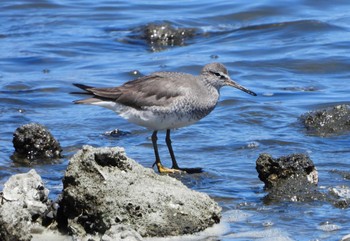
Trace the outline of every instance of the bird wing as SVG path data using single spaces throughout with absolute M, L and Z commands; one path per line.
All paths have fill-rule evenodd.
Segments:
M 127 82 L 121 86 L 109 88 L 95 88 L 79 84 L 73 84 L 76 86 L 88 92 L 87 94 L 92 94 L 93 98 L 78 101 L 75 103 L 89 103 L 89 100 L 95 100 L 114 101 L 118 103 L 138 109 L 151 106 L 163 106 L 168 104 L 176 98 L 181 97 L 181 93 L 177 87 L 176 78 L 171 78 L 167 72 L 157 72 L 151 75 L 138 78 Z

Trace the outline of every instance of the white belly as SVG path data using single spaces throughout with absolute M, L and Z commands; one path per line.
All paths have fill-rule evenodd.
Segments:
M 149 110 L 139 110 L 113 102 L 103 101 L 99 102 L 96 102 L 92 105 L 96 105 L 110 109 L 116 112 L 122 117 L 130 122 L 147 128 L 151 130 L 158 130 L 173 129 L 180 128 L 185 126 L 190 125 L 200 120 L 200 118 L 194 118 L 189 115 L 179 115 L 174 113 L 170 113 L 156 112 Z

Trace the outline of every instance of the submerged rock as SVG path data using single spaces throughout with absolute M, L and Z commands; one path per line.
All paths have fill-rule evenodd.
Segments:
M 45 127 L 39 124 L 35 123 L 32 123 L 21 126 L 15 130 L 13 138 L 13 143 L 15 150 L 15 158 L 25 158 L 31 160 L 42 158 L 46 159 L 49 158 L 57 158 L 61 157 L 61 152 L 62 150 L 59 143 Z
M 260 155 L 256 162 L 256 168 L 259 174 L 259 179 L 265 183 L 265 187 L 269 194 L 263 199 L 267 202 L 274 201 L 299 201 L 320 200 L 324 200 L 325 196 L 317 190 L 318 175 L 317 171 L 311 159 L 307 155 L 301 154 L 295 154 L 281 157 L 276 159 L 267 154 L 260 154 Z
M 107 136 L 118 137 L 125 136 L 130 134 L 130 132 L 119 130 L 121 129 L 113 129 L 115 130 L 107 131 L 103 134 Z
M 48 209 L 47 207 L 48 195 L 49 191 L 45 188 L 40 176 L 33 169 L 27 173 L 14 175 L 4 184 L 0 205 L 0 240 L 7 241 L 11 241 L 15 240 L 22 241 L 29 241 L 32 237 L 31 233 L 37 226 L 41 226 L 40 222 Z
M 164 49 L 164 48 L 176 46 L 183 46 L 186 44 L 186 40 L 194 37 L 197 30 L 194 28 L 177 28 L 168 23 L 151 23 L 141 28 L 139 35 L 140 38 L 145 39 L 150 46 L 153 51 L 159 51 Z
M 315 200 L 322 201 L 327 201 L 327 195 L 319 191 L 317 185 L 310 183 L 305 176 L 292 176 L 288 178 L 280 180 L 279 184 L 272 188 L 268 189 L 268 193 L 263 199 L 265 203 L 278 202 L 285 201 L 300 202 L 317 201 Z
M 330 203 L 337 208 L 348 208 L 350 205 L 350 189 L 346 186 L 329 187 L 328 189 L 321 189 L 317 187 L 318 179 L 318 173 L 312 161 L 307 155 L 301 154 L 294 154 L 287 156 L 283 156 L 279 158 L 274 158 L 267 154 L 260 154 L 260 155 L 256 162 L 256 168 L 259 174 L 260 180 L 264 182 L 267 194 L 262 200 L 266 203 L 286 201 L 299 202 L 318 201 Z M 333 173 L 337 173 L 343 176 L 344 178 L 349 176 L 347 172 L 341 171 L 332 171 Z
M 220 221 L 221 209 L 209 196 L 189 189 L 179 181 L 171 177 L 156 174 L 152 169 L 145 168 L 127 157 L 122 148 L 95 148 L 85 145 L 82 150 L 75 154 L 70 160 L 63 182 L 64 188 L 59 210 L 61 226 L 67 226 L 71 233 L 76 236 L 83 237 L 90 234 L 97 233 L 111 237 L 115 236 L 112 229 L 118 230 L 117 225 L 124 225 L 135 231 L 144 237 L 151 236 L 156 236 L 160 237 L 195 233 L 205 229 Z
M 172 26 L 168 23 L 154 24 L 156 23 L 151 23 L 147 25 L 146 25 L 144 29 L 144 33 L 143 37 L 148 41 L 152 43 L 158 43 L 164 45 L 183 45 L 186 38 L 195 36 L 194 35 L 196 30 L 193 28 L 176 28 Z
M 178 24 L 165 21 L 160 21 L 156 22 L 150 23 L 143 25 L 137 26 L 131 29 L 127 29 L 123 26 L 109 27 L 105 28 L 105 31 L 115 36 L 117 41 L 121 41 L 120 42 L 144 46 L 147 45 L 149 46 L 151 51 L 156 52 L 164 50 L 171 47 L 180 46 L 184 46 L 189 44 L 191 39 L 197 36 L 207 37 L 208 33 L 204 32 L 197 28 L 189 27 L 185 27 L 175 26 Z M 137 76 L 140 75 L 139 71 L 134 71 L 130 74 Z M 216 30 L 220 32 L 220 29 Z M 125 34 L 123 37 L 123 33 Z
M 342 208 L 348 208 L 350 205 L 350 188 L 347 186 L 335 186 L 337 187 L 332 187 L 328 189 L 330 195 L 333 199 L 332 202 L 335 207 Z
M 345 104 L 341 105 L 337 105 L 335 106 L 313 111 L 302 115 L 300 118 L 307 130 L 311 133 L 315 135 L 322 136 L 327 136 L 337 134 L 342 134 L 346 132 L 350 131 L 350 106 Z

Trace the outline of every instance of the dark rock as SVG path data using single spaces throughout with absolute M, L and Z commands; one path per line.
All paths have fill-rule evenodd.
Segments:
M 333 197 L 332 200 L 334 206 L 340 208 L 348 208 L 350 205 L 350 191 L 349 187 L 345 186 L 337 186 L 339 187 L 335 187 L 329 188 L 329 194 Z
M 269 193 L 264 197 L 264 202 L 268 204 L 274 202 L 288 201 L 297 202 L 320 201 L 326 201 L 327 197 L 325 196 L 327 195 L 320 192 L 315 184 L 309 182 L 309 181 L 305 175 L 294 175 L 284 179 L 279 180 L 278 184 L 268 190 Z
M 265 196 L 264 201 L 268 203 L 276 201 L 300 201 L 325 200 L 325 195 L 318 191 L 317 187 L 318 177 L 317 171 L 311 159 L 307 156 L 303 154 L 295 154 L 278 158 L 277 159 L 273 158 L 268 154 L 260 154 L 260 155 L 256 162 L 256 168 L 259 174 L 259 179 L 265 183 L 265 188 L 269 193 Z
M 259 178 L 265 183 L 265 189 L 268 193 L 262 200 L 267 204 L 274 202 L 288 201 L 297 202 L 301 202 L 318 201 L 330 203 L 337 208 L 348 208 L 350 205 L 350 191 L 349 187 L 345 186 L 332 187 L 328 188 L 328 193 L 326 189 L 320 189 L 317 187 L 318 177 L 318 173 L 312 161 L 309 157 L 303 154 L 295 154 L 278 158 L 277 159 L 273 158 L 268 154 L 260 154 L 260 155 L 256 162 L 256 168 L 259 174 Z M 348 178 L 348 173 L 342 171 L 334 171 L 333 169 L 332 173 L 336 173 Z
M 197 30 L 194 28 L 176 28 L 168 23 L 150 23 L 144 27 L 141 34 L 141 38 L 145 39 L 151 47 L 153 51 L 158 51 L 163 49 L 167 47 L 180 46 L 184 46 L 187 39 L 194 37 Z
M 167 23 L 157 24 L 152 23 L 147 25 L 146 24 L 144 31 L 144 37 L 147 41 L 154 42 L 161 42 L 162 44 L 169 45 L 181 45 L 185 42 L 183 42 L 184 38 L 193 37 L 195 32 L 195 28 L 176 28 Z
M 108 136 L 117 137 L 125 136 L 130 134 L 130 132 L 119 130 L 121 129 L 113 129 L 115 130 L 105 132 L 104 135 Z
M 335 106 L 313 111 L 302 115 L 300 118 L 303 123 L 308 131 L 312 134 L 320 136 L 326 136 L 338 134 L 343 134 L 346 132 L 350 131 L 350 106 L 345 104 L 341 105 L 337 105 Z
M 31 123 L 22 126 L 16 129 L 13 139 L 13 143 L 15 150 L 15 158 L 25 158 L 29 160 L 55 158 L 61 157 L 61 148 L 59 143 L 45 127 L 39 124 L 35 123 Z
M 318 180 L 318 176 L 317 171 L 311 159 L 307 155 L 301 154 L 296 154 L 285 156 L 275 159 L 271 155 L 267 154 L 260 154 L 256 162 L 256 169 L 259 175 L 259 179 L 265 183 L 265 188 L 271 188 L 279 184 L 281 180 L 290 178 L 291 177 L 298 177 L 296 178 L 306 177 L 305 181 L 313 184 L 317 184 Z
M 152 169 L 145 168 L 125 156 L 124 150 L 120 148 L 94 148 L 87 145 L 71 158 L 63 182 L 64 188 L 60 204 L 59 213 L 61 226 L 67 225 L 67 227 L 74 236 L 83 237 L 96 233 L 106 237 L 113 237 L 120 234 L 110 233 L 122 225 L 136 231 L 142 236 L 155 236 L 159 237 L 188 234 L 198 232 L 219 222 L 221 215 L 221 208 L 208 195 L 190 190 L 179 181 L 171 177 L 156 174 Z
M 334 169 L 334 170 L 329 171 L 332 173 L 334 173 L 340 175 L 343 179 L 348 180 L 350 180 L 350 172 L 348 171 Z
M 116 41 L 131 44 L 140 45 L 143 47 L 147 45 L 155 52 L 164 50 L 170 47 L 179 46 L 184 46 L 188 44 L 189 40 L 199 35 L 206 36 L 207 34 L 195 28 L 183 27 L 179 27 L 174 24 L 170 22 L 161 21 L 161 22 L 148 23 L 148 24 L 136 27 L 132 29 L 126 29 L 121 26 L 115 27 L 108 27 L 104 29 L 108 33 L 116 36 Z M 141 74 L 136 72 L 131 74 L 135 75 Z
M 10 177 L 8 181 L 4 185 L 0 205 L 0 240 L 7 241 L 11 241 L 15 240 L 22 241 L 29 241 L 32 237 L 31 232 L 41 226 L 40 221 L 40 217 L 44 216 L 47 211 L 47 200 L 49 191 L 45 188 L 40 176 L 33 169 L 27 173 L 14 175 Z

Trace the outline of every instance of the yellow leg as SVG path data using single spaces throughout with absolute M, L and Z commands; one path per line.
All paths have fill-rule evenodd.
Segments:
M 172 168 L 167 168 L 162 165 L 160 160 L 157 143 L 157 131 L 154 131 L 152 135 L 152 142 L 156 159 L 154 164 L 151 166 L 157 165 L 157 166 L 159 173 L 167 173 L 165 174 L 174 173 L 200 173 L 202 172 L 202 168 L 180 168 L 177 163 L 175 157 L 171 144 L 170 134 L 170 130 L 167 130 L 166 141 L 172 161 Z
M 185 171 L 177 169 L 164 167 L 161 163 L 156 163 L 158 170 L 159 173 L 166 174 L 182 173 L 185 173 Z

